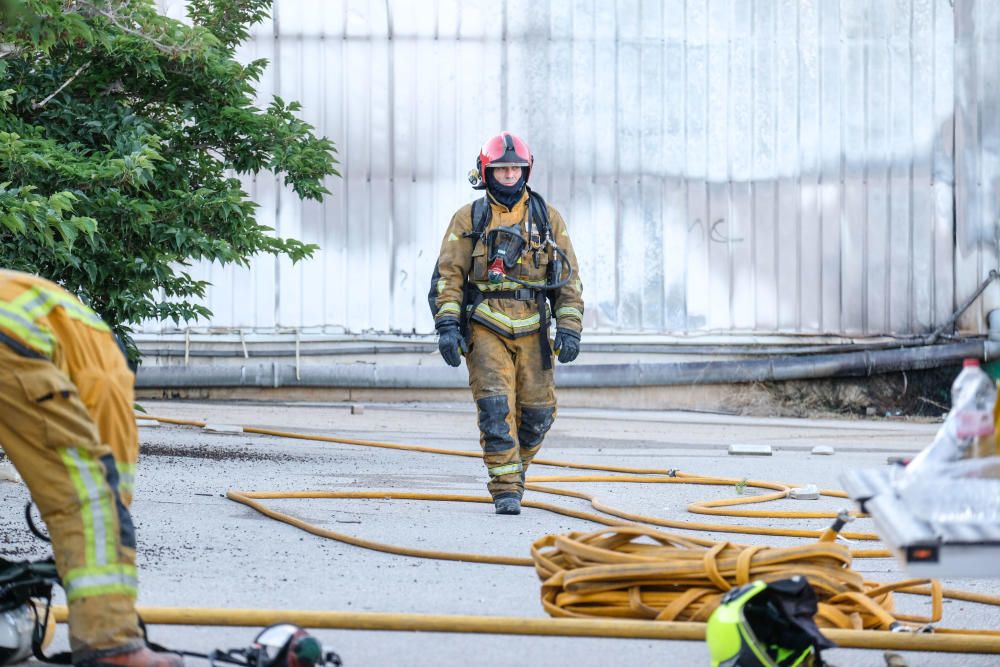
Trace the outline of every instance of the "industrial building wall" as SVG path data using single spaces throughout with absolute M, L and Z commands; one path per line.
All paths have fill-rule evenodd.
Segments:
M 483 140 L 503 128 L 525 137 L 537 159 L 530 183 L 567 217 L 584 280 L 587 331 L 600 333 L 909 334 L 933 330 L 996 267 L 1000 118 L 996 111 L 999 7 L 984 0 L 776 0 L 275 0 L 272 20 L 258 27 L 239 57 L 272 61 L 259 88 L 262 104 L 273 94 L 303 102 L 302 117 L 337 143 L 342 177 L 327 181 L 332 193 L 323 204 L 299 201 L 269 174 L 246 180 L 246 190 L 260 205 L 258 218 L 281 234 L 321 245 L 314 259 L 296 265 L 264 256 L 248 270 L 201 265 L 192 274 L 213 282 L 206 302 L 215 317 L 190 324 L 203 328 L 344 333 L 431 332 L 426 293 L 443 231 L 455 209 L 477 196 L 465 180 Z M 982 330 L 982 314 L 995 294 L 991 291 L 961 322 L 967 331 Z M 182 16 L 182 0 L 159 0 L 166 12 Z M 145 333 L 170 332 L 172 324 L 146 323 Z

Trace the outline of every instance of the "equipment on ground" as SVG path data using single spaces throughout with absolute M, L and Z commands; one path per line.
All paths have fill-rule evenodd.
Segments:
M 250 647 L 242 649 L 218 650 L 207 656 L 197 656 L 207 658 L 212 666 L 217 662 L 239 665 L 246 667 L 341 667 L 343 663 L 338 654 L 333 651 L 325 651 L 319 641 L 299 626 L 288 623 L 279 623 L 268 627 L 260 632 Z M 185 655 L 197 655 L 189 653 Z
M 45 653 L 52 642 L 55 633 L 56 617 L 51 603 L 54 587 L 62 585 L 53 557 L 35 561 L 10 561 L 0 557 L 0 667 L 17 664 L 33 657 L 42 662 L 61 665 L 73 665 L 73 656 L 69 651 L 49 655 Z M 159 645 L 149 642 L 145 625 L 140 617 L 139 622 L 147 648 L 160 652 L 172 652 L 199 657 L 208 657 L 182 651 L 171 651 Z M 52 542 L 35 524 L 31 516 L 32 503 L 28 502 L 25 513 L 27 522 L 32 533 L 44 542 Z M 289 667 L 314 667 L 302 664 Z
M 0 557 L 0 666 L 11 665 L 24 661 L 33 655 L 41 660 L 53 636 L 55 624 L 49 613 L 49 604 L 53 586 L 60 582 L 54 563 L 51 559 L 36 562 L 24 561 L 9 561 Z
M 881 539 L 898 554 L 909 572 L 917 576 L 997 578 L 996 556 L 1000 547 L 1000 458 L 997 454 L 996 433 L 1000 424 L 1000 404 L 995 383 L 980 367 L 978 359 L 966 359 L 951 389 L 951 407 L 933 441 L 911 460 L 898 460 L 903 465 L 848 471 L 840 477 L 846 492 L 874 521 Z
M 796 576 L 767 583 L 760 580 L 729 590 L 709 619 L 705 630 L 713 667 L 818 667 L 824 664 L 820 652 L 835 645 L 822 634 L 813 620 L 817 607 L 816 595 L 804 576 Z
M 12 609 L 0 612 L 0 665 L 12 665 L 23 661 L 30 657 L 32 650 L 32 637 L 35 624 L 30 606 L 25 604 Z
M 840 480 L 849 497 L 857 503 L 861 511 L 871 516 L 881 539 L 902 561 L 910 575 L 922 577 L 997 578 L 996 558 L 1000 550 L 1000 522 L 971 523 L 928 520 L 918 516 L 898 494 L 894 485 L 894 477 L 899 474 L 891 466 L 882 468 L 853 470 L 841 475 Z

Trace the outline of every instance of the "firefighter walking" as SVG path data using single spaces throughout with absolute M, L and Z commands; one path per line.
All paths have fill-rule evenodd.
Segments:
M 178 655 L 153 652 L 146 647 L 136 611 L 135 531 L 129 511 L 138 445 L 133 409 L 134 377 L 109 327 L 90 309 L 56 284 L 28 274 L 0 269 L 0 444 L 24 481 L 49 530 L 56 566 L 68 601 L 70 641 L 74 664 L 140 667 L 176 667 L 183 663 Z
M 446 231 L 432 279 L 429 302 L 439 337 L 439 349 L 447 364 L 458 367 L 464 354 L 468 368 L 469 382 L 477 406 L 480 440 L 489 477 L 488 488 L 498 514 L 519 514 L 526 471 L 556 417 L 556 400 L 552 362 L 556 354 L 560 363 L 569 363 L 578 356 L 584 308 L 575 254 L 562 216 L 527 185 L 534 158 L 524 141 L 506 131 L 485 142 L 470 180 L 487 195 L 455 212 Z M 554 343 L 549 339 L 551 318 L 557 321 Z

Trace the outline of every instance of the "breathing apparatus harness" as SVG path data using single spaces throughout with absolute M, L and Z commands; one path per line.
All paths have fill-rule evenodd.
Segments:
M 184 653 L 184 655 L 203 658 L 213 667 L 218 663 L 237 665 L 244 667 L 341 667 L 343 663 L 338 654 L 333 651 L 325 651 L 319 641 L 305 630 L 293 624 L 281 623 L 267 627 L 258 634 L 252 646 L 241 649 L 217 650 L 208 655 L 191 653 Z
M 479 290 L 470 276 L 466 276 L 460 319 L 460 332 L 467 342 L 470 338 L 470 317 L 484 300 L 513 299 L 520 301 L 533 301 L 537 304 L 540 325 L 538 333 L 543 369 L 548 370 L 552 368 L 551 351 L 548 334 L 550 324 L 545 300 L 552 297 L 551 293 L 567 284 L 575 273 L 566 253 L 555 242 L 552 237 L 547 205 L 543 198 L 525 185 L 528 194 L 527 209 L 527 240 L 522 235 L 518 226 L 502 226 L 485 233 L 491 218 L 491 207 L 487 196 L 473 202 L 471 216 L 473 229 L 463 236 L 473 239 L 472 253 L 478 243 L 483 243 L 487 250 L 488 269 L 487 278 L 492 284 L 508 281 L 521 285 L 520 289 L 489 291 Z M 540 285 L 528 283 L 509 273 L 516 268 L 527 252 L 531 253 L 534 266 L 539 267 L 539 253 L 550 249 L 553 256 L 548 268 L 545 284 Z
M 48 631 L 52 588 L 60 582 L 54 562 L 51 558 L 39 561 L 11 561 L 0 557 L 0 665 L 11 665 L 25 660 L 32 656 L 43 661 L 51 661 L 44 654 L 44 648 L 52 637 Z M 63 664 L 70 664 L 69 654 L 65 654 L 67 658 Z

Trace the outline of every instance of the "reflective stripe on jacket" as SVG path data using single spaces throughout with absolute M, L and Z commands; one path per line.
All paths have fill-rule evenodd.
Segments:
M 109 328 L 100 317 L 68 292 L 47 280 L 25 273 L 0 269 L 0 334 L 54 361 L 59 347 L 57 335 L 53 332 L 52 318 L 63 317 L 80 322 L 98 331 L 110 332 Z

